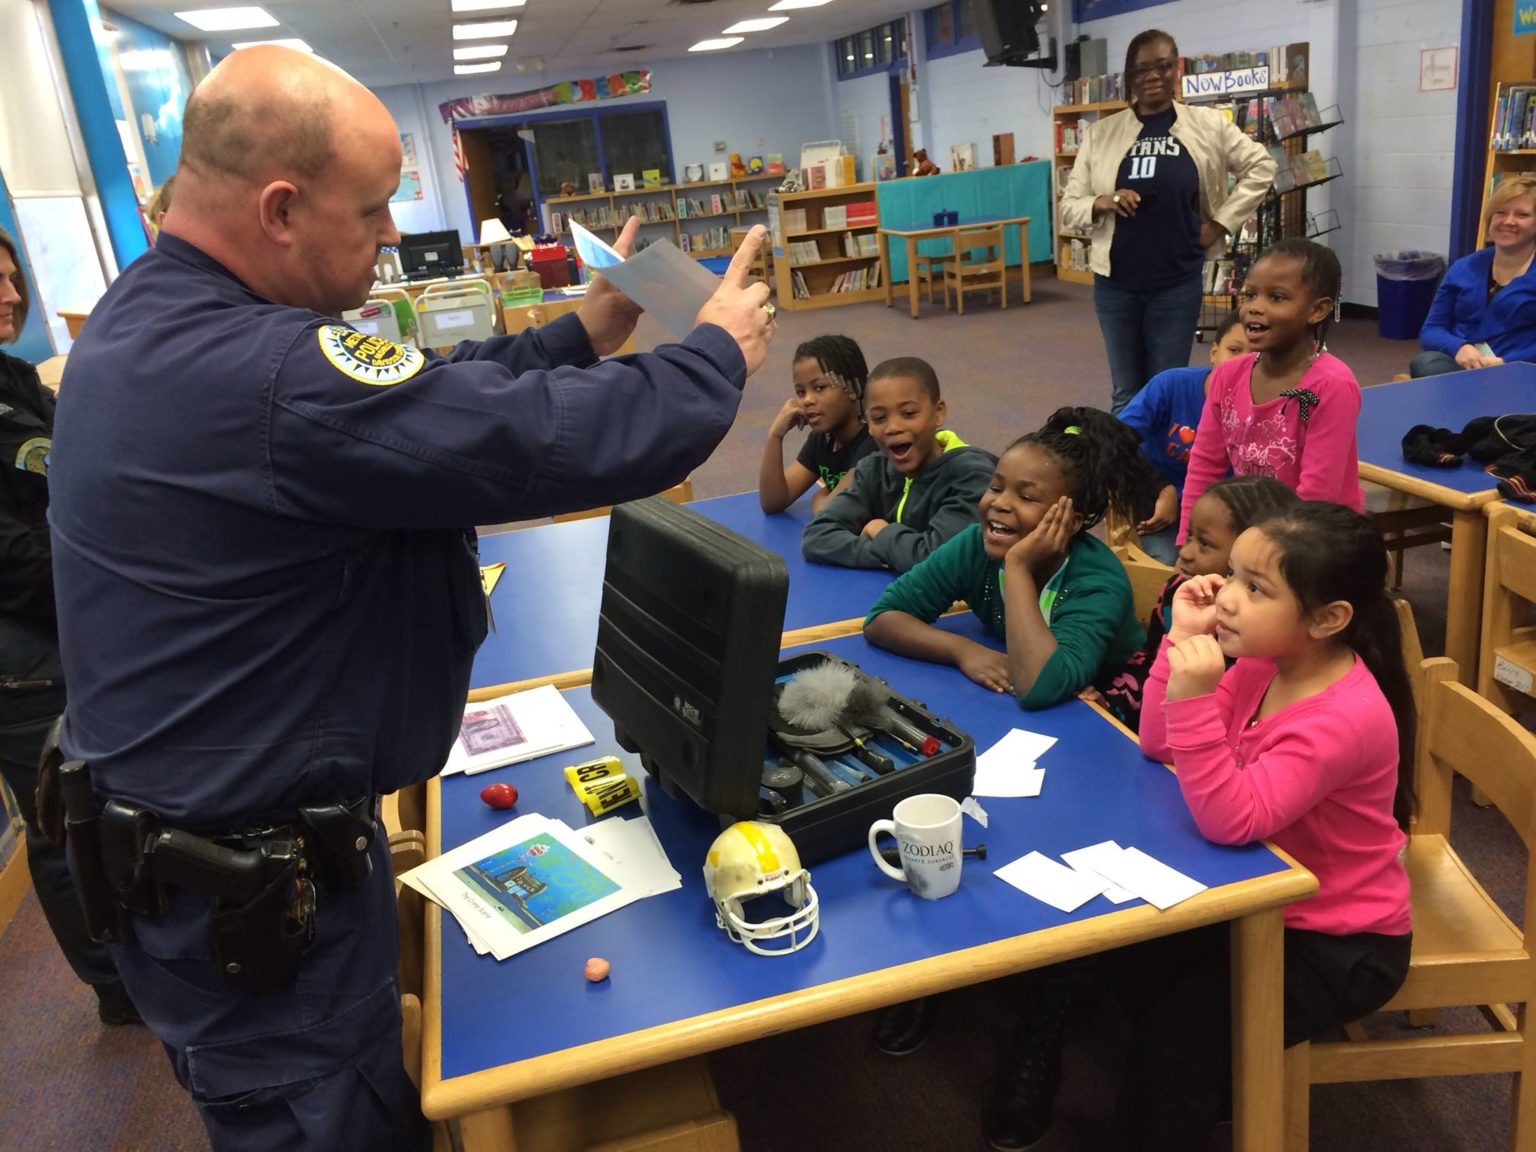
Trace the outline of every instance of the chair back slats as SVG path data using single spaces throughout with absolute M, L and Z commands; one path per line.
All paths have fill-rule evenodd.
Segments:
M 1536 736 L 1467 687 L 1447 678 L 1426 687 L 1428 746 L 1420 751 L 1432 764 L 1420 777 L 1426 790 L 1448 801 L 1452 772 L 1466 776 L 1475 787 L 1481 789 L 1506 818 L 1529 851 L 1536 845 Z

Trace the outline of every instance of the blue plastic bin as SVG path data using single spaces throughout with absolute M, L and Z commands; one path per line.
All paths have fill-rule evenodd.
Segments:
M 1375 257 L 1378 294 L 1378 330 L 1382 338 L 1402 340 L 1417 339 L 1431 305 L 1445 266 L 1444 258 L 1437 254 L 1411 251 Z

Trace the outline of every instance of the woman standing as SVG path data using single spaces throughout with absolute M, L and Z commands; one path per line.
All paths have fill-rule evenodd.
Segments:
M 1188 363 L 1202 298 L 1204 261 L 1221 256 L 1229 236 L 1253 213 L 1271 186 L 1276 164 L 1267 151 L 1214 108 L 1175 103 L 1179 53 L 1171 35 L 1150 29 L 1131 39 L 1124 69 L 1131 107 L 1093 123 L 1081 144 L 1059 209 L 1060 226 L 1090 233 L 1095 307 L 1105 342 L 1113 388 L 1112 409 L 1117 414 L 1153 375 Z M 1228 174 L 1237 178 L 1229 193 Z
M 0 774 L 16 798 L 25 819 L 29 871 L 39 902 L 63 953 L 78 977 L 96 991 L 100 1020 L 111 1025 L 141 1022 L 105 948 L 89 938 L 62 850 L 51 843 L 38 827 L 34 800 L 41 749 L 48 730 L 65 706 L 64 682 L 59 655 L 47 513 L 48 499 L 47 473 L 55 402 L 28 362 L 0 353 Z M 17 340 L 29 307 L 29 294 L 14 240 L 0 229 L 0 345 Z
M 1409 372 L 1416 377 L 1491 366 L 1510 361 L 1536 361 L 1536 276 L 1531 275 L 1532 259 L 1536 251 L 1536 175 L 1505 178 L 1489 199 L 1482 232 L 1491 245 L 1460 259 L 1450 266 L 1437 290 L 1420 335 L 1423 351 L 1412 359 Z

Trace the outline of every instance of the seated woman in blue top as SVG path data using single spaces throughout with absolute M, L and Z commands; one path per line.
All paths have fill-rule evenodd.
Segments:
M 1235 309 L 1220 321 L 1210 348 L 1210 365 L 1169 368 L 1153 377 L 1117 415 L 1142 438 L 1141 451 L 1166 482 L 1158 494 L 1153 511 L 1136 525 L 1142 549 L 1161 563 L 1173 565 L 1180 554 L 1176 537 L 1179 524 L 1183 487 L 1195 434 L 1205 403 L 1207 385 L 1212 368 L 1250 350 L 1241 315 Z
M 1536 361 L 1536 274 L 1532 274 L 1532 257 L 1536 250 L 1536 176 L 1506 177 L 1490 198 L 1484 222 L 1484 236 L 1492 244 L 1453 263 L 1439 286 L 1420 334 L 1423 350 L 1409 365 L 1413 377 L 1493 366 L 1509 361 Z

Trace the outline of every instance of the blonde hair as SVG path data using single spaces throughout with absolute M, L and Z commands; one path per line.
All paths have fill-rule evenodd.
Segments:
M 1489 231 L 1494 213 L 1511 200 L 1520 196 L 1527 196 L 1532 199 L 1533 207 L 1536 207 L 1536 175 L 1521 174 L 1509 176 L 1502 180 L 1490 196 L 1482 217 L 1480 235 L 1483 243 L 1489 242 Z

